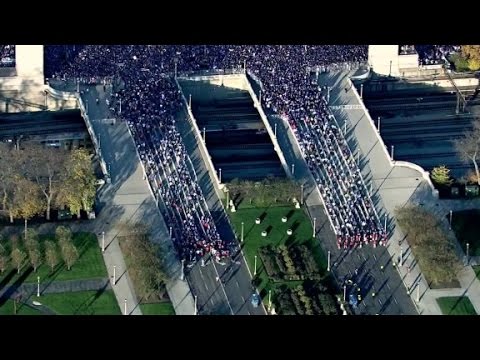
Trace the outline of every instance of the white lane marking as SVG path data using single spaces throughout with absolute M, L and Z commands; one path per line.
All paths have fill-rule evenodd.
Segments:
M 241 298 L 244 304 L 246 301 L 245 299 L 242 295 Z
M 210 299 L 211 304 L 214 306 L 215 305 L 213 301 L 213 299 Z
M 391 289 L 388 283 L 386 285 L 389 290 L 391 290 Z
M 395 303 L 398 305 L 398 303 L 396 299 L 397 298 L 393 298 Z
M 236 284 L 239 289 L 240 289 L 240 286 L 237 280 L 236 283 Z
M 375 255 L 374 253 L 373 257 L 376 262 L 377 259 Z
M 379 298 L 378 301 L 381 306 L 382 304 L 382 302 Z

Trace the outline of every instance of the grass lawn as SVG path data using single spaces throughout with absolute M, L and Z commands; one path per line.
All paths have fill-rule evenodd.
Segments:
M 277 246 L 284 244 L 288 245 L 295 244 L 304 244 L 310 249 L 319 265 L 322 273 L 325 273 L 327 260 L 321 248 L 318 240 L 313 239 L 312 233 L 313 229 L 309 219 L 302 209 L 296 209 L 292 206 L 278 206 L 266 208 L 244 207 L 240 206 L 236 213 L 228 212 L 237 235 L 240 240 L 241 234 L 241 223 L 244 222 L 244 236 L 243 251 L 253 276 L 254 270 L 254 260 L 256 254 L 257 256 L 257 274 L 261 282 L 258 284 L 258 289 L 263 299 L 267 295 L 269 290 L 277 288 L 284 284 L 291 286 L 298 286 L 302 281 L 279 282 L 275 283 L 270 281 L 262 263 L 259 253 L 259 249 L 270 244 Z M 262 222 L 259 226 L 255 224 L 255 218 L 263 218 Z M 293 234 L 289 237 L 286 232 L 289 228 L 293 230 Z M 282 223 L 281 219 L 285 215 L 288 219 L 287 223 Z M 268 233 L 267 237 L 262 237 L 261 233 L 265 229 Z
M 112 290 L 105 290 L 103 291 L 87 291 L 51 294 L 47 294 L 40 297 L 38 301 L 60 315 L 122 315 L 114 294 Z
M 468 297 L 464 296 L 462 297 L 446 297 L 438 298 L 437 301 L 444 315 L 477 315 L 473 306 L 471 302 Z
M 140 303 L 140 308 L 142 312 L 143 315 L 175 315 L 175 312 L 171 302 L 163 302 L 159 303 L 141 304 Z
M 478 280 L 479 279 L 480 281 L 480 266 L 472 266 L 473 269 Z
M 454 231 L 456 236 L 462 247 L 463 251 L 466 251 L 466 243 L 469 243 L 469 255 L 474 256 L 480 256 L 480 231 L 478 225 L 480 222 L 480 210 L 468 210 L 466 211 L 454 212 L 452 216 L 452 228 Z
M 24 304 L 17 304 L 17 315 L 41 315 L 41 312 L 28 306 Z M 0 315 L 14 315 L 14 301 L 10 299 L 9 299 L 1 306 L 0 307 Z
M 13 282 L 26 283 L 37 282 L 37 276 L 40 276 L 40 282 L 59 281 L 99 278 L 108 277 L 107 271 L 103 259 L 100 248 L 95 234 L 87 233 L 73 233 L 73 241 L 79 253 L 79 257 L 76 263 L 72 267 L 69 272 L 63 262 L 63 261 L 56 267 L 52 273 L 50 268 L 44 263 L 38 268 L 36 273 L 33 273 L 33 268 L 26 264 L 18 276 L 16 270 L 11 268 L 5 272 L 5 276 L 0 278 L 2 283 L 15 283 Z M 53 235 L 40 236 L 40 242 L 42 243 L 47 240 L 55 240 Z M 42 256 L 44 256 L 44 248 L 42 244 L 41 248 Z

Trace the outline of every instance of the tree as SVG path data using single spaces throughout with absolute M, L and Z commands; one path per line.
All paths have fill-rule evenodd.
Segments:
M 70 242 L 65 242 L 65 243 L 61 245 L 61 251 L 62 257 L 67 267 L 67 270 L 71 270 L 71 268 L 73 265 L 77 260 L 79 256 L 77 248 Z
M 461 49 L 461 53 L 463 57 L 467 60 L 468 64 L 470 70 L 475 71 L 479 69 L 480 69 L 480 45 L 462 45 Z
M 432 181 L 439 185 L 444 186 L 449 186 L 451 185 L 453 181 L 450 176 L 450 171 L 446 166 L 442 165 L 443 166 L 434 167 L 432 170 L 431 175 Z
M 42 260 L 42 258 L 41 253 L 39 249 L 40 248 L 35 248 L 28 250 L 28 254 L 30 262 L 34 269 L 34 272 L 36 272 L 39 265 L 40 267 Z
M 17 274 L 19 274 L 21 270 L 25 263 L 27 256 L 25 252 L 18 248 L 16 248 L 12 250 L 11 256 L 13 265 L 17 270 Z
M 58 226 L 55 231 L 55 237 L 61 247 L 66 243 L 71 243 L 72 239 L 72 235 L 71 231 L 68 227 L 62 226 Z
M 25 238 L 27 233 L 27 221 L 36 215 L 40 214 L 44 209 L 43 203 L 42 203 L 38 186 L 34 183 L 18 176 L 16 184 L 13 201 L 11 205 L 10 212 L 14 218 L 23 218 L 25 221 Z
M 67 174 L 66 166 L 67 152 L 61 149 L 48 148 L 38 145 L 28 144 L 23 151 L 24 151 L 27 156 L 27 172 L 29 176 L 38 186 L 45 199 L 46 213 L 46 219 L 50 221 L 50 210 L 55 197 L 59 192 L 63 181 Z
M 467 163 L 471 161 L 473 164 L 478 182 L 480 186 L 480 173 L 477 158 L 479 154 L 480 146 L 480 119 L 473 120 L 473 130 L 464 132 L 463 136 L 457 139 L 453 140 L 454 147 L 459 157 L 463 162 Z
M 59 257 L 57 246 L 53 241 L 46 241 L 45 244 L 45 260 L 47 264 L 50 268 L 53 273 L 54 269 L 59 263 L 60 262 Z
M 34 229 L 29 229 L 28 228 L 27 233 L 25 240 L 25 247 L 27 250 L 28 251 L 35 249 L 37 249 L 39 246 L 38 232 Z
M 61 191 L 61 195 L 65 200 L 72 212 L 77 214 L 77 217 L 80 217 L 80 210 L 89 211 L 92 209 L 94 203 L 96 191 L 96 178 L 94 173 L 90 154 L 84 149 L 78 149 L 71 152 L 66 164 L 67 174 L 63 189 Z
M 8 268 L 9 264 L 9 258 L 6 250 L 5 247 L 0 244 L 0 272 L 2 275 L 7 268 Z
M 5 211 L 9 213 L 10 222 L 13 224 L 14 218 L 12 210 L 17 179 L 21 176 L 19 169 L 21 160 L 17 151 L 14 151 L 12 146 L 4 143 L 0 143 L 0 191 L 2 202 L 2 211 Z

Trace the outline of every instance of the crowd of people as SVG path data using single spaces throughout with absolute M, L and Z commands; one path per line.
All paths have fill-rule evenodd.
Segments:
M 15 45 L 0 45 L 0 67 L 14 67 L 15 65 L 15 58 L 16 60 L 15 53 Z
M 415 48 L 419 55 L 419 59 L 420 65 L 433 65 L 444 64 L 448 63 L 448 58 L 451 54 L 456 53 L 460 51 L 460 45 L 416 45 Z
M 179 133 L 175 125 L 176 116 L 183 104 L 175 76 L 194 71 L 230 69 L 247 72 L 262 84 L 261 102 L 267 112 L 281 115 L 290 125 L 319 187 L 338 240 L 338 246 L 348 248 L 368 244 L 386 243 L 386 235 L 379 221 L 358 167 L 342 134 L 328 108 L 325 90 L 312 83 L 308 69 L 316 68 L 325 71 L 342 67 L 353 67 L 367 60 L 367 46 L 332 45 L 328 46 L 286 45 L 166 45 L 104 46 L 78 46 L 73 55 L 52 57 L 49 76 L 73 79 L 97 79 L 105 76 L 122 83 L 122 88 L 111 98 L 111 108 L 118 117 L 125 119 L 131 131 L 158 201 L 165 208 L 164 215 L 182 259 L 193 262 L 208 253 L 220 260 L 230 254 L 232 245 L 220 236 L 207 206 Z M 59 48 L 51 50 L 47 48 L 47 60 L 49 51 L 58 52 Z

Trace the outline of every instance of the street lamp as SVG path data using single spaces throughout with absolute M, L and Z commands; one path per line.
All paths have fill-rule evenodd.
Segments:
M 304 197 L 304 185 L 302 182 L 301 187 L 301 205 L 303 205 Z
M 377 129 L 378 133 L 380 133 L 381 119 L 379 115 L 377 122 Z
M 222 181 L 222 170 L 223 169 L 219 168 L 219 182 L 221 185 Z
M 125 297 L 124 302 L 124 315 L 127 315 L 127 300 Z
M 345 303 L 346 299 L 346 288 L 347 288 L 345 284 L 343 287 L 343 300 Z
M 184 270 L 184 265 L 185 259 L 182 259 L 181 262 L 181 274 L 180 279 L 183 281 L 185 277 Z
M 403 246 L 400 246 L 400 258 L 399 265 L 400 267 L 403 266 Z
M 256 276 L 257 272 L 257 255 L 255 255 L 254 258 L 254 276 Z
M 269 305 L 268 304 L 269 310 L 272 308 L 271 297 L 271 290 L 269 290 L 269 297 L 268 301 Z
M 37 297 L 40 297 L 40 278 L 41 277 L 37 276 Z
M 275 123 L 274 126 L 274 137 L 277 138 L 277 123 Z
M 172 226 L 170 226 L 169 229 L 169 234 L 170 238 L 172 238 L 173 230 Z
M 466 243 L 466 254 L 467 266 L 469 263 L 469 243 Z
M 330 263 L 331 257 L 331 251 L 328 251 L 327 264 L 327 271 L 330 271 L 331 269 Z
M 316 233 L 316 218 L 313 218 L 313 233 L 312 237 L 315 237 Z
M 420 300 L 420 282 L 418 282 L 417 287 L 416 298 L 417 304 Z
M 207 128 L 203 127 L 203 139 L 204 145 L 206 142 L 206 129 Z
M 452 228 L 452 224 L 453 212 L 451 209 L 449 212 L 449 227 L 450 231 Z
M 197 295 L 194 295 L 194 315 L 198 315 L 197 306 Z
M 102 231 L 102 253 L 105 252 L 105 233 L 106 232 Z
M 393 162 L 394 158 L 394 145 L 391 145 L 391 159 Z
M 229 205 L 229 201 L 230 199 L 229 194 L 229 190 L 226 186 L 225 190 L 226 194 L 226 206 L 228 210 Z
M 242 222 L 241 225 L 241 243 L 243 243 L 244 239 L 244 222 Z
M 116 285 L 116 265 L 114 265 L 113 268 L 113 285 Z
M 192 96 L 193 95 L 189 94 L 189 102 L 188 106 L 189 104 L 189 109 L 191 109 L 192 103 Z
M 291 173 L 293 177 L 294 174 L 295 166 L 293 163 L 291 166 Z

